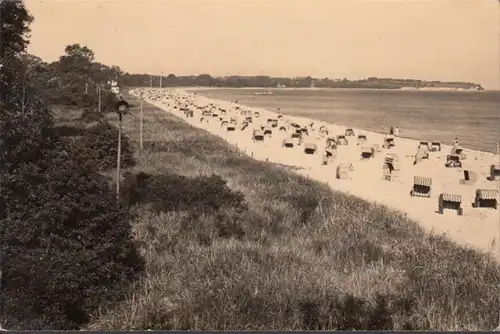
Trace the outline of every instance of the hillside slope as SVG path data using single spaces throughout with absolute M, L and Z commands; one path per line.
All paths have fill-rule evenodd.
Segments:
M 281 167 L 247 158 L 220 139 L 148 104 L 144 103 L 144 152 L 138 150 L 139 126 L 139 100 L 127 95 L 127 100 L 135 106 L 124 120 L 124 130 L 136 149 L 137 165 L 128 171 L 151 181 L 133 194 L 149 192 L 149 201 L 136 200 L 134 208 L 139 214 L 134 226 L 136 241 L 147 261 L 147 274 L 131 292 L 127 301 L 96 316 L 89 330 L 138 329 L 282 329 L 393 329 L 486 330 L 496 327 L 497 318 L 500 271 L 491 258 L 426 234 L 414 223 L 396 212 L 341 193 L 333 193 L 325 186 L 301 177 Z M 201 213 L 184 204 L 184 193 L 193 189 L 221 199 L 223 192 L 226 199 L 224 207 Z M 195 177 L 213 173 L 227 181 L 228 190 L 213 180 L 208 182 L 217 186 L 209 186 Z M 168 186 L 173 184 L 186 186 L 183 191 Z M 109 115 L 108 120 L 116 125 L 116 115 Z M 244 195 L 245 203 L 237 196 L 238 190 Z

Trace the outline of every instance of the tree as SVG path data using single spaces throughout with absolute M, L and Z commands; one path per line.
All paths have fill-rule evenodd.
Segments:
M 16 1 L 0 0 L 0 94 L 0 109 L 6 108 L 12 103 L 18 103 L 15 98 L 20 87 L 19 76 L 20 61 L 19 58 L 26 50 L 28 43 L 28 35 L 30 31 L 29 25 L 33 21 L 33 17 L 29 14 L 24 5 L 24 1 Z
M 79 44 L 74 44 L 66 46 L 65 51 L 65 56 L 62 57 L 70 57 L 86 59 L 87 62 L 93 62 L 95 58 L 95 53 L 86 46 L 82 46 Z
M 75 44 L 66 46 L 64 55 L 60 57 L 59 63 L 61 72 L 70 72 L 81 75 L 86 77 L 90 77 L 90 72 L 92 67 L 92 63 L 95 57 L 94 52 L 87 47 L 79 44 Z
M 213 79 L 209 74 L 201 74 L 197 76 L 196 81 L 196 85 L 203 86 L 211 86 Z
M 52 124 L 52 119 L 49 111 L 41 106 L 39 99 L 30 99 L 32 106 L 23 106 L 23 91 L 26 86 L 26 82 L 23 78 L 25 72 L 22 60 L 29 42 L 27 36 L 30 31 L 29 24 L 34 20 L 26 9 L 23 1 L 12 1 L 0 0 L 0 52 L 2 65 L 0 69 L 0 132 L 2 136 L 0 143 L 0 178 L 9 172 L 9 168 L 14 167 L 24 161 L 28 161 L 36 156 L 37 152 L 44 149 L 52 139 L 49 130 Z

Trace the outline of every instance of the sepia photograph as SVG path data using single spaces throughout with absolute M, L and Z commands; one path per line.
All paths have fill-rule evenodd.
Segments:
M 360 331 L 500 331 L 500 0 L 0 0 L 0 330 L 163 331 L 179 330 Z

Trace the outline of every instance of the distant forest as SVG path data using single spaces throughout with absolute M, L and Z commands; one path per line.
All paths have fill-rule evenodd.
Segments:
M 237 76 L 213 77 L 208 74 L 202 74 L 195 76 L 178 76 L 171 74 L 162 77 L 157 75 L 123 73 L 120 77 L 120 85 L 132 87 L 146 87 L 150 86 L 157 87 L 161 86 L 166 87 L 187 87 L 191 86 L 240 88 L 247 87 L 257 87 L 261 88 L 276 87 L 307 88 L 307 87 L 328 88 L 358 88 L 381 89 L 422 88 L 454 88 L 465 89 L 484 90 L 481 85 L 472 83 L 456 82 L 424 81 L 426 80 L 381 78 L 372 77 L 361 80 L 338 79 L 305 77 L 296 77 L 292 78 L 288 77 L 252 76 Z

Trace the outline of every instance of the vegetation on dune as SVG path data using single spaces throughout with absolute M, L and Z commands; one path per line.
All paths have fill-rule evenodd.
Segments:
M 144 139 L 150 144 L 137 157 L 138 162 L 127 178 L 127 194 L 136 199 L 128 202 L 137 214 L 134 224 L 136 240 L 147 263 L 144 277 L 129 293 L 128 299 L 102 313 L 89 325 L 90 329 L 364 329 L 489 329 L 496 327 L 500 272 L 495 262 L 486 256 L 425 233 L 416 224 L 398 213 L 347 195 L 331 192 L 327 187 L 268 163 L 254 161 L 242 155 L 218 138 L 145 104 Z M 241 191 L 245 198 L 244 208 L 231 209 L 239 200 L 221 201 L 222 210 L 192 210 L 184 204 L 193 197 L 178 195 L 179 206 L 173 205 L 175 196 L 169 193 L 172 183 L 189 194 L 200 183 L 197 178 L 209 179 L 212 174 L 218 175 L 228 183 L 218 193 L 228 192 L 227 199 Z M 124 125 L 133 141 L 139 137 L 138 113 L 133 110 Z M 222 233 L 220 211 L 229 209 L 238 212 L 226 229 L 231 233 Z M 154 207 L 155 202 L 166 203 L 166 208 Z M 132 104 L 139 104 L 133 97 L 127 97 Z M 109 121 L 114 122 L 116 117 L 109 114 Z
M 0 38 L 2 49 L 0 75 L 0 155 L 1 178 L 0 207 L 0 266 L 1 270 L 0 301 L 0 324 L 9 329 L 75 329 L 88 322 L 90 314 L 121 298 L 130 281 L 142 270 L 143 262 L 136 250 L 132 239 L 130 214 L 119 205 L 106 177 L 85 166 L 87 157 L 77 156 L 69 142 L 62 140 L 53 124 L 53 118 L 47 105 L 49 96 L 58 96 L 58 91 L 43 85 L 45 72 L 34 73 L 42 67 L 33 66 L 29 71 L 24 51 L 28 42 L 26 38 L 32 19 L 21 1 L 0 1 Z M 78 80 L 77 68 L 63 73 L 66 77 Z M 92 97 L 75 94 L 82 100 Z M 54 78 L 62 73 L 55 71 Z
M 100 171 L 104 171 L 112 169 L 116 167 L 116 163 L 118 147 L 117 139 L 118 137 L 118 129 L 107 122 L 98 122 L 97 124 L 85 130 L 83 134 L 73 145 L 73 153 L 79 160 L 82 166 Z M 122 137 L 121 165 L 125 168 L 135 165 L 132 149 L 126 137 Z
M 0 182 L 0 267 L 2 271 L 0 290 L 0 324 L 7 329 L 71 329 L 85 327 L 98 330 L 123 329 L 474 329 L 488 330 L 497 326 L 500 269 L 491 258 L 429 235 L 397 212 L 339 193 L 278 166 L 249 159 L 221 140 L 145 103 L 144 112 L 144 151 L 138 151 L 139 119 L 137 106 L 124 118 L 123 159 L 124 172 L 120 202 L 116 199 L 109 175 L 115 162 L 117 140 L 116 113 L 99 113 L 95 85 L 102 86 L 102 112 L 110 111 L 117 98 L 106 89 L 106 81 L 121 74 L 119 68 L 95 63 L 92 49 L 76 44 L 68 46 L 59 61 L 49 64 L 24 53 L 31 19 L 22 1 L 0 1 L 2 54 L 7 66 L 0 66 Z M 126 96 L 131 105 L 139 106 L 139 100 Z

